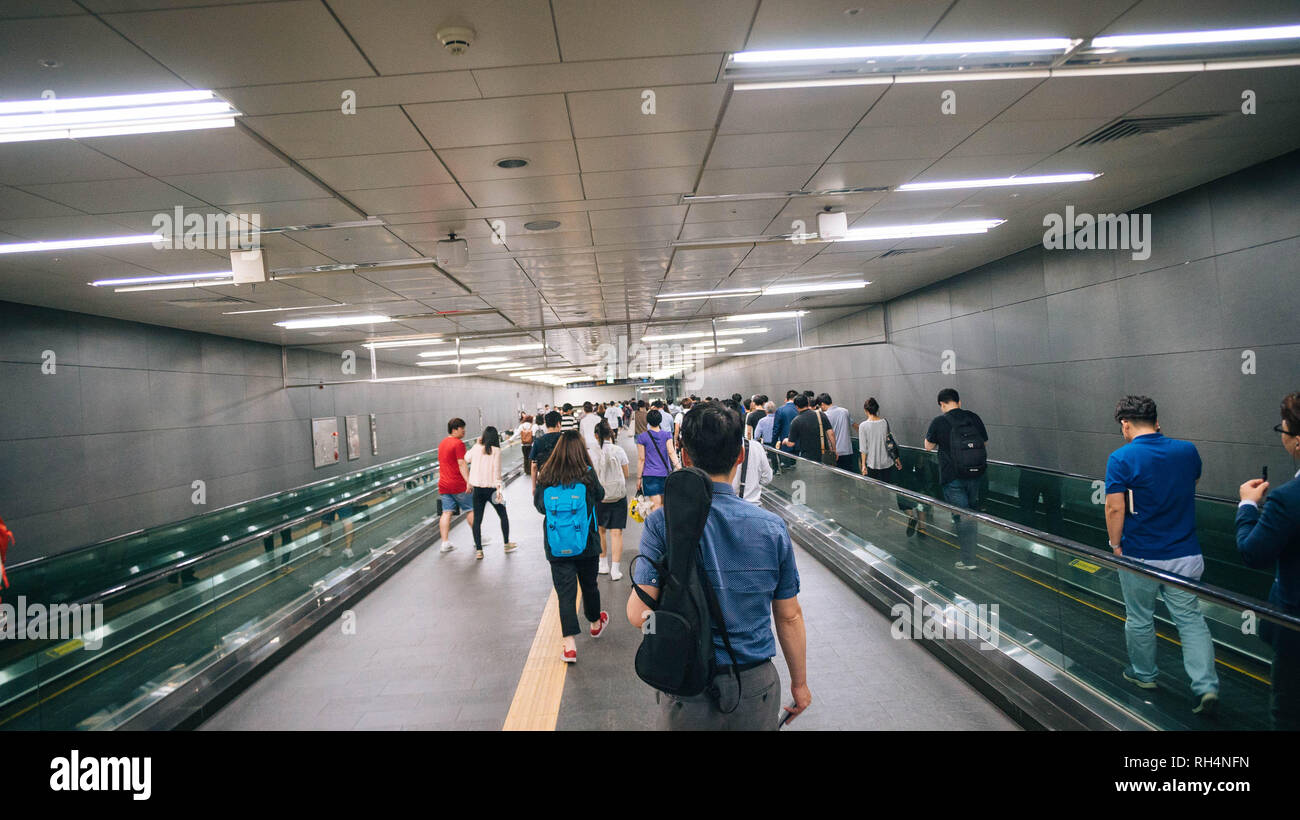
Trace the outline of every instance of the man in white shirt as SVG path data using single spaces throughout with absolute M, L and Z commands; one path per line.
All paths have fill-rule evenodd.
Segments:
M 621 424 L 623 411 L 621 405 L 617 402 L 611 402 L 606 409 L 605 416 L 613 434 L 613 440 L 616 442 L 619 426 Z
M 774 474 L 765 450 L 759 442 L 752 440 L 745 440 L 742 445 L 746 455 L 733 477 L 733 488 L 741 499 L 756 505 L 761 504 L 761 487 L 771 482 Z
M 673 429 L 676 431 L 675 436 L 675 444 L 680 447 L 680 431 L 684 416 L 690 409 L 692 405 L 692 400 L 688 397 L 682 399 L 680 408 L 673 419 Z
M 584 402 L 583 408 L 583 414 L 579 422 L 579 430 L 585 445 L 590 449 L 600 449 L 595 434 L 595 429 L 601 419 L 599 415 L 593 412 L 593 405 L 589 402 Z

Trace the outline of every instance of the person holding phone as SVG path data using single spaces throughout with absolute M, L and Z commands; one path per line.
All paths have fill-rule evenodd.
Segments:
M 1265 466 L 1262 478 L 1246 481 L 1239 489 L 1240 502 L 1236 518 L 1236 544 L 1245 565 L 1259 569 L 1275 568 L 1275 577 L 1268 600 L 1289 614 L 1300 616 L 1300 469 L 1294 478 L 1271 492 Z M 1271 679 L 1271 719 L 1274 730 L 1300 730 L 1300 633 L 1264 620 L 1259 635 L 1274 648 Z M 1294 392 L 1282 399 L 1281 423 L 1273 428 L 1281 437 L 1282 446 L 1293 460 L 1300 458 L 1300 392 Z

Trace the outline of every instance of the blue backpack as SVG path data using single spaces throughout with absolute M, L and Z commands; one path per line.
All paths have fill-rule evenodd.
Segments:
M 587 550 L 588 537 L 595 520 L 594 510 L 588 511 L 586 483 L 581 482 L 567 485 L 557 485 L 545 488 L 543 492 L 543 504 L 546 514 L 547 541 L 552 556 L 559 558 L 575 558 Z

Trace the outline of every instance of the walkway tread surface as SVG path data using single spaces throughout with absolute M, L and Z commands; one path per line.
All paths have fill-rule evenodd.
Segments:
M 504 555 L 496 515 L 489 507 L 484 524 L 485 560 L 475 561 L 470 528 L 462 522 L 452 530 L 453 553 L 439 554 L 436 542 L 354 607 L 355 634 L 345 634 L 341 620 L 323 630 L 202 725 L 202 730 L 259 729 L 322 729 L 499 730 L 509 716 L 523 728 L 546 728 L 548 720 L 528 724 L 519 704 L 511 715 L 517 688 L 537 636 L 558 636 L 558 629 L 538 629 L 552 589 L 542 543 L 542 518 L 531 506 L 531 481 L 524 476 L 505 489 L 513 539 L 521 545 L 514 554 Z M 889 619 L 862 600 L 811 555 L 796 547 L 808 641 L 809 680 L 814 705 L 786 730 L 1013 730 L 1018 726 L 915 641 L 892 639 Z M 563 697 L 557 705 L 530 704 L 560 730 L 639 730 L 655 728 L 658 712 L 654 692 L 635 676 L 632 660 L 641 635 L 623 615 L 641 526 L 629 518 L 623 559 L 624 579 L 598 578 L 603 607 L 612 617 L 606 634 L 594 641 L 584 631 L 577 639 L 579 662 L 561 672 Z M 539 645 L 533 658 L 563 666 L 558 646 Z M 783 703 L 789 702 L 787 665 L 778 653 Z

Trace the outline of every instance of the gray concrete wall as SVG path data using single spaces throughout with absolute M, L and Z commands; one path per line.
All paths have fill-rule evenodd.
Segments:
M 86 315 L 0 302 L 0 514 L 17 537 L 9 562 L 54 553 L 135 529 L 177 520 L 237 502 L 436 447 L 451 416 L 464 417 L 474 431 L 481 407 L 484 423 L 512 427 L 516 409 L 553 401 L 550 387 L 482 378 L 283 389 L 280 347 Z M 316 469 L 312 463 L 311 418 L 336 416 L 343 437 L 344 415 L 360 415 L 363 455 L 348 461 L 345 443 L 338 464 Z M 338 355 L 289 350 L 289 380 L 343 379 Z M 368 413 L 377 414 L 379 455 L 370 454 Z M 207 506 L 191 504 L 191 481 L 206 482 Z M 42 351 L 56 353 L 56 373 L 42 374 Z M 380 375 L 428 375 L 415 368 L 387 368 Z
M 1201 492 L 1235 497 L 1236 486 L 1268 464 L 1275 482 L 1296 472 L 1272 431 L 1281 397 L 1300 385 L 1300 154 L 1292 153 L 1137 210 L 1152 215 L 1153 250 L 1148 260 L 1133 260 L 1129 251 L 1028 249 L 830 324 L 808 340 L 809 345 L 835 338 L 865 338 L 887 325 L 889 345 L 735 359 L 700 373 L 701 394 L 784 393 L 787 388 L 826 390 L 861 419 L 863 400 L 875 395 L 902 442 L 917 445 L 936 410 L 935 395 L 943 386 L 957 387 L 967 408 L 979 412 L 990 429 L 990 457 L 1101 477 L 1108 454 L 1122 443 L 1112 412 L 1117 399 L 1127 393 L 1149 394 L 1158 403 L 1164 433 L 1196 442 L 1205 466 Z M 1242 373 L 1244 351 L 1254 351 L 1255 374 Z M 942 373 L 944 351 L 955 356 L 956 374 Z

